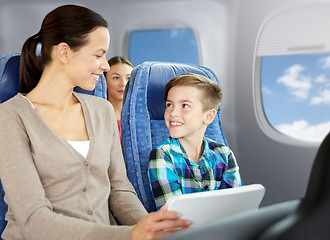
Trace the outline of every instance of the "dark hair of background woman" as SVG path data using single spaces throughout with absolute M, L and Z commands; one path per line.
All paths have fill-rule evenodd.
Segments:
M 121 63 L 126 64 L 132 67 L 133 69 L 134 67 L 134 66 L 127 58 L 119 56 L 116 56 L 112 57 L 112 58 L 108 60 L 108 63 L 110 67 L 114 65 L 119 64 Z M 103 73 L 106 75 L 106 72 Z

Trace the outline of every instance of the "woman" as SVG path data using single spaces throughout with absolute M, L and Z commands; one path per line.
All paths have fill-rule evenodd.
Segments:
M 66 5 L 57 8 L 47 14 L 38 33 L 27 39 L 22 48 L 20 71 L 20 93 L 11 99 L 0 105 L 0 165 L 0 176 L 5 192 L 5 200 L 9 207 L 6 215 L 7 225 L 2 235 L 3 239 L 140 239 L 154 239 L 172 234 L 175 227 L 188 228 L 189 222 L 179 219 L 176 213 L 164 210 L 148 214 L 139 201 L 131 184 L 127 179 L 122 155 L 114 110 L 110 103 L 102 98 L 72 92 L 75 85 L 87 90 L 92 90 L 102 73 L 110 69 L 105 57 L 110 39 L 107 22 L 98 14 L 86 8 L 73 5 Z M 36 55 L 37 43 L 42 45 L 40 60 Z M 121 222 L 122 226 L 114 226 L 113 216 Z
M 114 108 L 116 116 L 120 137 L 121 140 L 121 111 L 123 102 L 123 98 L 125 87 L 130 78 L 131 72 L 134 67 L 132 63 L 128 59 L 119 56 L 115 56 L 109 59 L 108 63 L 110 67 L 110 71 L 104 73 L 106 78 L 107 86 L 107 97 L 108 101 L 110 101 Z

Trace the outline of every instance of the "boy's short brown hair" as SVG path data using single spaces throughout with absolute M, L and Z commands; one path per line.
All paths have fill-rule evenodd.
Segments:
M 199 74 L 187 73 L 175 77 L 168 82 L 165 87 L 165 102 L 167 99 L 168 93 L 171 88 L 175 86 L 188 86 L 195 87 L 201 90 L 202 90 L 202 96 L 203 94 L 201 101 L 203 105 L 203 109 L 204 111 L 212 109 L 218 109 L 218 107 L 222 98 L 222 92 L 220 87 L 218 83 L 209 79 L 209 78 L 203 76 Z

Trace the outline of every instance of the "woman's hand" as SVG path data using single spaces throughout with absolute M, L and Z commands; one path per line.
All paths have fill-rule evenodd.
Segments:
M 161 238 L 170 235 L 174 233 L 185 229 L 189 227 L 191 223 L 187 220 L 181 220 L 179 214 L 173 211 L 167 211 L 164 205 L 159 211 L 151 213 L 142 218 L 132 230 L 132 239 L 135 240 L 146 240 L 144 239 L 151 240 Z

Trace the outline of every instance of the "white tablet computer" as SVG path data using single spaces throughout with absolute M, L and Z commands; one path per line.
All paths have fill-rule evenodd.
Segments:
M 166 209 L 176 211 L 180 214 L 181 218 L 190 220 L 192 223 L 192 227 L 203 225 L 213 221 L 246 211 L 253 210 L 257 210 L 265 193 L 265 188 L 260 184 L 253 184 L 249 185 L 233 188 L 187 194 L 171 197 L 166 204 Z

